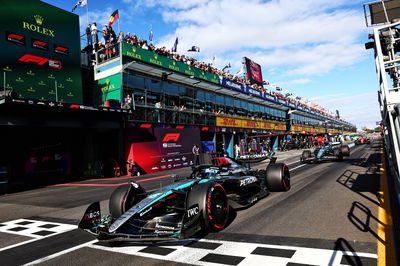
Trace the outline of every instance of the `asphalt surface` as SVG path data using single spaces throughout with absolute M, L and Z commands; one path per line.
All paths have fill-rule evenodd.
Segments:
M 148 190 L 153 190 L 172 182 L 170 175 L 164 172 L 137 177 L 128 177 L 88 180 L 0 196 L 0 256 L 2 265 L 21 265 L 31 263 L 45 265 L 128 265 L 133 264 L 164 265 L 167 259 L 169 265 L 190 264 L 257 265 L 377 265 L 377 242 L 385 243 L 377 229 L 379 223 L 378 208 L 382 204 L 378 195 L 380 182 L 379 167 L 381 166 L 380 141 L 375 141 L 368 145 L 362 145 L 353 147 L 350 157 L 341 162 L 329 162 L 314 164 L 299 164 L 300 151 L 281 152 L 277 154 L 278 162 L 283 161 L 287 163 L 291 172 L 291 190 L 287 192 L 274 192 L 251 207 L 232 214 L 232 222 L 223 231 L 206 235 L 201 239 L 193 239 L 153 244 L 147 243 L 125 243 L 116 247 L 111 247 L 98 242 L 91 236 L 77 229 L 76 225 L 88 205 L 95 201 L 101 201 L 102 213 L 108 213 L 108 197 L 118 185 L 134 180 Z M 191 169 L 181 169 L 173 173 L 184 176 L 189 173 Z M 258 168 L 267 167 L 264 163 L 251 166 Z

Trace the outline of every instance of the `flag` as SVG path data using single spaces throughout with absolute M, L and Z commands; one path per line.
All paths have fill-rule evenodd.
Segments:
M 282 91 L 282 88 L 278 87 L 276 87 L 277 92 L 278 91 Z
M 302 100 L 303 98 L 299 96 L 296 96 L 296 100 Z
M 223 67 L 222 72 L 224 72 L 224 70 L 231 67 L 230 62 L 225 66 Z
M 172 53 L 176 53 L 177 52 L 178 38 L 177 36 L 174 44 L 171 50 Z
M 150 25 L 149 41 L 152 41 L 153 40 L 153 36 L 152 25 Z
M 214 56 L 211 63 L 210 62 L 211 65 L 215 63 L 213 62 L 215 62 L 217 57 L 215 56 Z
M 87 5 L 87 0 L 79 0 L 76 4 L 72 10 L 73 13 L 75 10 L 76 9 L 79 7 L 82 7 Z
M 118 19 L 119 19 L 118 9 L 116 10 L 112 13 L 112 14 L 109 19 L 108 26 L 112 26 L 112 25 L 114 22 L 115 21 Z
M 264 80 L 263 83 L 263 85 L 269 85 L 271 83 L 267 80 Z
M 236 76 L 241 74 L 242 72 L 243 74 L 243 68 L 240 69 L 232 76 Z
M 200 52 L 200 48 L 196 46 L 192 46 L 188 51 L 189 52 Z

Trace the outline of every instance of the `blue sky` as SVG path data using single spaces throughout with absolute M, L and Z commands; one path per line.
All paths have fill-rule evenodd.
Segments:
M 273 0 L 269 1 L 251 0 L 118 0 L 113 1 L 97 0 L 88 0 L 89 22 L 96 21 L 100 26 L 105 24 L 114 10 L 118 9 L 120 17 L 119 23 L 121 31 L 135 33 L 141 38 L 148 38 L 151 24 L 154 32 L 153 43 L 157 46 L 164 46 L 171 48 L 176 37 L 179 37 L 178 53 L 190 55 L 201 61 L 210 62 L 216 56 L 215 65 L 221 69 L 229 62 L 232 66 L 229 72 L 234 73 L 241 67 L 242 56 L 247 56 L 262 65 L 264 80 L 329 109 L 333 112 L 337 109 L 346 120 L 356 125 L 359 129 L 364 126 L 371 128 L 376 127 L 375 123 L 380 120 L 379 106 L 377 100 L 378 83 L 376 78 L 373 54 L 373 50 L 365 50 L 364 43 L 368 41 L 366 36 L 373 30 L 366 28 L 362 4 L 367 1 L 351 0 Z M 70 11 L 78 0 L 44 0 L 53 5 Z M 80 16 L 82 33 L 87 23 L 87 7 L 81 7 L 73 12 Z M 193 45 L 201 47 L 201 53 L 192 54 L 185 52 Z M 112 28 L 119 28 L 116 21 Z

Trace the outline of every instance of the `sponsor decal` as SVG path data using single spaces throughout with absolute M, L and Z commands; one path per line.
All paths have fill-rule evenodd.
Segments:
M 152 210 L 152 207 L 149 208 L 140 213 L 140 217 L 144 216 L 146 214 Z
M 158 234 L 172 234 L 175 232 L 173 231 L 167 231 L 155 230 L 155 233 Z
M 240 186 L 245 186 L 249 184 L 257 182 L 259 180 L 256 177 L 252 176 L 251 177 L 245 178 L 240 180 Z
M 193 216 L 198 214 L 199 212 L 199 207 L 197 204 L 193 206 L 187 210 L 187 217 L 189 218 Z
M 258 199 L 258 197 L 257 196 L 253 196 L 253 197 L 249 199 L 249 203 L 251 204 L 257 201 Z
M 88 213 L 84 215 L 84 220 L 90 220 L 100 216 L 100 211 L 94 211 L 89 213 Z
M 163 229 L 170 230 L 175 230 L 175 228 L 174 227 L 162 225 L 158 223 L 157 222 L 155 228 Z
M 44 35 L 52 37 L 55 37 L 55 32 L 54 30 L 43 27 L 42 26 L 44 19 L 41 15 L 34 15 L 34 18 L 37 25 L 24 21 L 22 21 L 22 28 L 26 29 L 30 31 L 37 32 Z

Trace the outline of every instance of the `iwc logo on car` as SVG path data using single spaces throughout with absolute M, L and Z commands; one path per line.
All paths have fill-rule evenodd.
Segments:
M 198 214 L 199 212 L 199 206 L 197 205 L 195 205 L 193 206 L 187 210 L 187 217 L 189 218 L 193 216 Z

